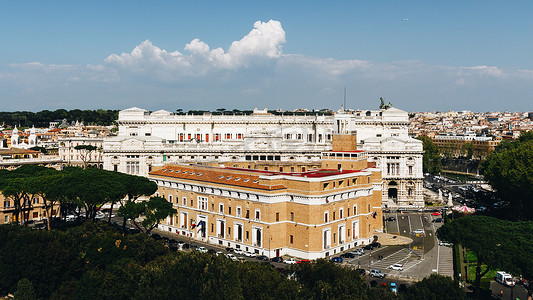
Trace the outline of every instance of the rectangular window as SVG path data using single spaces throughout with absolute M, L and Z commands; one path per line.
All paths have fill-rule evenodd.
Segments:
M 260 210 L 255 210 L 255 219 L 256 221 L 260 221 Z
M 290 235 L 290 238 L 289 241 L 291 245 L 292 243 L 293 245 L 294 241 L 293 235 Z
M 293 221 L 294 221 L 294 214 L 292 211 L 290 214 L 290 220 Z
M 329 218 L 328 213 L 327 211 L 324 215 L 324 223 L 328 223 L 329 222 Z
M 335 220 L 336 218 L 336 213 L 337 212 L 333 211 L 333 216 L 332 220 Z
M 242 216 L 241 207 L 239 206 L 237 206 L 237 210 L 236 211 L 237 217 L 241 217 Z
M 184 197 L 182 199 L 182 204 L 183 206 L 187 206 L 187 199 L 188 198 Z
M 249 211 L 247 208 L 246 213 L 246 214 L 245 218 L 249 219 Z
M 222 213 L 223 215 L 224 211 L 224 204 L 219 204 L 219 213 Z
M 357 205 L 354 205 L 353 210 L 353 215 L 357 215 Z
M 206 197 L 198 196 L 197 199 L 198 206 L 197 208 L 201 210 L 207 210 L 208 198 Z
M 343 211 L 342 207 L 339 211 L 339 218 L 342 219 L 343 217 Z
M 276 215 L 276 222 L 279 222 L 279 212 L 277 212 Z
M 228 206 L 228 214 L 231 215 L 232 214 L 232 210 L 231 206 Z

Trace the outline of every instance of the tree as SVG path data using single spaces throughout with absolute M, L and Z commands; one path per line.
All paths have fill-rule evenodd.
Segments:
M 124 186 L 126 190 L 127 196 L 127 202 L 135 202 L 139 197 L 144 196 L 150 196 L 154 194 L 157 190 L 157 184 L 145 177 L 143 177 L 121 173 L 115 173 L 119 176 L 121 176 L 121 181 Z M 127 218 L 131 218 L 131 215 L 123 218 L 123 227 L 125 227 Z M 124 201 L 121 205 L 125 205 Z
M 36 300 L 37 298 L 33 285 L 27 278 L 23 278 L 18 282 L 16 291 L 14 294 L 14 299 L 17 300 Z
M 464 289 L 460 288 L 458 281 L 446 276 L 434 274 L 429 276 L 409 287 L 403 297 L 405 299 L 421 300 L 432 299 L 452 300 L 461 299 L 466 299 L 466 294 Z
M 83 163 L 83 168 L 86 169 L 88 164 L 89 163 L 90 163 L 92 159 L 91 155 L 94 151 L 98 149 L 96 146 L 90 145 L 79 145 L 74 147 L 74 149 L 78 150 L 80 154 L 80 157 Z
M 423 142 L 423 148 L 424 152 L 423 157 L 423 173 L 432 173 L 434 174 L 442 172 L 442 168 L 441 159 L 438 148 L 432 141 L 428 136 L 423 135 L 416 138 Z
M 165 198 L 159 197 L 152 197 L 146 202 L 141 202 L 145 204 L 145 209 L 144 213 L 146 218 L 142 221 L 142 225 L 148 233 L 152 230 L 159 225 L 160 221 L 167 217 L 171 217 L 178 212 L 172 207 L 172 203 L 168 202 Z
M 137 222 L 137 218 L 139 218 L 141 214 L 145 213 L 145 203 L 143 202 L 136 203 L 136 202 L 129 200 L 127 202 L 118 209 L 118 216 L 122 217 L 124 220 L 123 228 L 125 228 L 125 226 L 126 220 L 130 219 L 135 226 L 139 229 L 141 230 L 140 226 Z
M 481 278 L 490 270 L 497 268 L 513 272 L 516 274 L 522 274 L 528 277 L 533 276 L 533 264 L 528 253 L 533 253 L 533 222 L 516 222 L 508 221 L 486 216 L 466 216 L 447 223 L 437 230 L 438 239 L 460 244 L 464 247 L 472 251 L 477 257 L 476 274 L 474 286 L 478 297 Z M 481 270 L 483 265 L 486 265 L 485 270 Z
M 533 132 L 529 132 L 521 135 L 519 140 L 511 142 L 504 141 L 482 163 L 480 169 L 485 178 L 496 192 L 497 196 L 501 199 L 509 202 L 515 218 L 521 220 L 533 220 L 533 138 Z
M 462 145 L 461 150 L 462 155 L 468 159 L 471 159 L 473 155 L 473 144 L 470 142 L 466 142 Z

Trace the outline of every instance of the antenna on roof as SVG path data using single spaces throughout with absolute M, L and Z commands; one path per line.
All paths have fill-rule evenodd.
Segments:
M 344 104 L 343 108 L 346 109 L 346 87 L 344 87 Z

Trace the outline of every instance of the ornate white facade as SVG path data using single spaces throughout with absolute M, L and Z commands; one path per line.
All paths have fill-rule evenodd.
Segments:
M 232 162 L 254 161 L 291 162 L 320 162 L 321 153 L 331 150 L 331 141 L 333 133 L 356 133 L 360 150 L 367 150 L 372 160 L 383 171 L 384 185 L 384 205 L 420 207 L 424 205 L 422 189 L 422 142 L 408 137 L 408 117 L 406 112 L 396 109 L 350 112 L 342 110 L 333 115 L 295 116 L 272 115 L 263 110 L 256 110 L 250 115 L 179 115 L 162 110 L 151 113 L 145 110 L 133 107 L 120 112 L 117 122 L 119 127 L 118 136 L 104 139 L 104 169 L 146 176 L 153 166 L 169 163 L 204 163 L 215 162 L 231 166 Z M 394 172 L 387 172 L 387 167 L 394 163 Z

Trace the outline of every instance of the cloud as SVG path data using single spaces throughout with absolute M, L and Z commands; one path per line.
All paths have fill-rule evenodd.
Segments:
M 236 70 L 242 68 L 247 68 L 266 61 L 278 58 L 282 55 L 282 45 L 285 41 L 285 33 L 279 21 L 271 20 L 267 22 L 256 21 L 253 29 L 239 41 L 234 41 L 226 53 L 222 48 L 210 49 L 209 45 L 199 39 L 195 39 L 186 45 L 184 50 L 190 52 L 188 56 L 177 51 L 169 52 L 154 45 L 148 40 L 144 41 L 133 49 L 131 53 L 112 54 L 105 59 L 105 63 L 123 70 L 138 73 L 157 73 L 160 77 L 189 76 L 201 76 L 221 70 Z
M 429 109 L 454 109 L 454 105 L 462 109 L 472 109 L 476 105 L 508 105 L 515 104 L 501 99 L 506 97 L 523 98 L 520 94 L 528 95 L 533 93 L 533 70 L 522 70 L 505 69 L 494 66 L 447 66 L 431 65 L 418 60 L 383 62 L 354 59 L 319 58 L 295 53 L 283 53 L 283 46 L 286 41 L 285 32 L 280 22 L 272 20 L 266 22 L 256 21 L 251 31 L 239 40 L 233 41 L 227 49 L 217 48 L 212 49 L 209 44 L 197 38 L 187 43 L 181 51 L 162 49 L 148 40 L 142 42 L 129 52 L 109 55 L 101 64 L 89 65 L 57 65 L 34 62 L 9 65 L 7 70 L 0 70 L 0 92 L 5 100 L 0 103 L 7 110 L 15 104 L 30 110 L 33 102 L 40 101 L 41 108 L 51 105 L 55 107 L 120 108 L 136 106 L 152 109 L 206 109 L 224 107 L 245 108 L 266 106 L 287 109 L 300 107 L 313 108 L 337 108 L 342 103 L 344 86 L 348 91 L 348 103 L 362 109 L 376 107 L 379 97 L 383 97 L 397 106 L 406 110 Z M 477 104 L 474 99 L 480 99 Z

